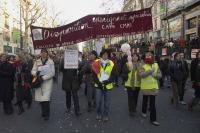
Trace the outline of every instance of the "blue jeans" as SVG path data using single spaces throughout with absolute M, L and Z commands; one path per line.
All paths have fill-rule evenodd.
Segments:
M 96 88 L 96 103 L 97 111 L 97 115 L 101 116 L 108 117 L 110 109 L 111 97 L 111 90 L 105 90 L 98 88 Z M 102 108 L 102 104 L 103 102 L 103 106 Z

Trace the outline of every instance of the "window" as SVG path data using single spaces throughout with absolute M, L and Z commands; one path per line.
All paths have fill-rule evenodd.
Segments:
M 195 17 L 193 18 L 188 20 L 188 29 L 195 28 L 197 24 L 197 18 Z

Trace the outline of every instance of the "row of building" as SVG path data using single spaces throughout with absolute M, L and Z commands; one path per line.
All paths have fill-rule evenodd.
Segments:
M 35 23 L 38 25 L 50 27 L 57 25 L 57 21 L 50 21 L 52 20 L 54 16 L 50 16 L 52 15 L 50 12 L 51 9 L 45 8 L 49 6 L 44 0 L 0 0 L 0 53 L 12 53 L 17 54 L 20 50 L 21 48 L 25 51 L 33 53 L 34 51 L 30 35 L 30 28 L 29 30 L 30 23 Z M 40 8 L 41 10 L 37 12 Z M 29 26 L 26 28 L 24 27 Z M 33 17 L 36 16 L 35 18 Z
M 124 5 L 122 9 L 123 12 L 133 11 L 138 10 L 152 6 L 152 15 L 153 27 L 153 31 L 144 34 L 140 34 L 132 36 L 127 36 L 124 40 L 135 41 L 145 41 L 154 42 L 162 40 L 163 41 L 171 39 L 178 40 L 182 40 L 183 44 L 195 38 L 200 36 L 200 1 L 198 0 L 124 0 Z M 112 39 L 112 43 L 116 43 L 123 39 L 125 38 L 124 37 L 120 37 L 122 38 L 116 38 Z

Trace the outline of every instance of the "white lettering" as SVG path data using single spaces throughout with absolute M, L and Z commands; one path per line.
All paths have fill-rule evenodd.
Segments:
M 49 37 L 49 31 L 48 30 L 44 30 L 44 40 L 48 39 Z

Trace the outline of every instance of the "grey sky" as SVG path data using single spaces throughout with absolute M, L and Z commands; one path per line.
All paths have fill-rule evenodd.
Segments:
M 120 11 L 121 7 L 120 1 L 123 1 L 121 0 L 47 0 L 48 2 L 51 1 L 49 4 L 53 7 L 55 8 L 56 12 L 63 12 L 59 15 L 59 19 L 63 21 L 67 21 L 67 23 L 74 21 L 89 14 L 102 14 L 106 13 L 106 9 L 109 8 L 108 6 L 112 6 L 110 13 L 111 12 L 115 12 Z M 102 4 L 103 1 L 108 2 L 108 4 L 107 7 L 102 8 L 101 4 Z

